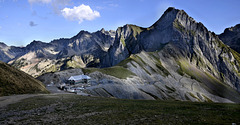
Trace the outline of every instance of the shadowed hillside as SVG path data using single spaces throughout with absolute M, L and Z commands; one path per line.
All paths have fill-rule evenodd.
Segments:
M 48 92 L 41 82 L 35 79 L 31 76 L 23 72 L 18 70 L 7 64 L 2 62 L 0 62 L 0 96 L 10 95 L 13 94 L 17 94 L 36 93 L 48 93 Z

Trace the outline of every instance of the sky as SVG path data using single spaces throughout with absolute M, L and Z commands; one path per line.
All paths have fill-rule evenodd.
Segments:
M 34 40 L 39 40 L 45 42 L 49 42 L 55 39 L 64 38 L 70 38 L 74 36 L 82 30 L 93 32 L 97 31 L 103 28 L 106 30 L 116 30 L 117 28 L 126 24 L 134 24 L 143 27 L 148 27 L 158 20 L 168 7 L 173 7 L 184 10 L 198 22 L 202 22 L 209 30 L 218 34 L 222 33 L 224 29 L 240 23 L 240 0 L 0 0 L 0 42 L 4 42 L 8 45 L 21 46 L 25 46 Z

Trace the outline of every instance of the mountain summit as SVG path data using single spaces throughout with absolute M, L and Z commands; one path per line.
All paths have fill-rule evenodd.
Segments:
M 113 96 L 119 98 L 148 99 L 169 99 L 173 98 L 179 100 L 205 101 L 226 102 L 240 102 L 240 96 L 237 90 L 240 91 L 239 80 L 240 82 L 240 55 L 222 42 L 215 33 L 211 32 L 201 23 L 197 22 L 184 11 L 170 7 L 164 13 L 160 19 L 150 27 L 146 28 L 128 24 L 119 28 L 115 31 L 106 31 L 103 29 L 99 31 L 91 33 L 84 31 L 79 32 L 77 35 L 69 39 L 63 39 L 55 40 L 49 43 L 35 42 L 22 49 L 24 53 L 14 57 L 8 63 L 36 77 L 48 72 L 52 72 L 59 71 L 71 68 L 82 68 L 82 72 L 102 82 L 101 89 L 89 91 L 93 95 L 99 93 L 106 93 L 99 95 Z M 49 79 L 49 74 L 45 74 L 40 79 Z M 93 67 L 97 69 L 89 69 L 86 67 Z M 53 73 L 56 78 L 60 76 Z M 56 81 L 61 81 L 63 76 Z M 35 44 L 39 44 L 32 48 Z M 2 52 L 7 55 L 5 51 Z

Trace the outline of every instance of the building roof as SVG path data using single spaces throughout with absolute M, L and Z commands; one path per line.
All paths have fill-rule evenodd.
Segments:
M 67 80 L 74 80 L 75 81 L 85 79 L 90 79 L 92 78 L 86 75 L 78 75 L 76 76 L 72 76 Z

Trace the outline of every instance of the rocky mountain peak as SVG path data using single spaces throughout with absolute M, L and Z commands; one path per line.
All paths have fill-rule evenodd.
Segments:
M 1 42 L 0 43 L 0 47 L 1 49 L 7 47 L 7 45 L 5 43 Z
M 182 11 L 178 9 L 176 9 L 173 7 L 169 7 L 164 13 L 158 21 L 151 26 L 151 28 L 163 29 L 167 27 L 172 24 L 172 23 L 176 18 L 177 15 L 179 11 Z
M 224 31 L 224 33 L 220 34 L 219 37 L 224 43 L 228 45 L 233 49 L 239 53 L 240 53 L 240 24 L 235 25 L 234 27 L 226 28 Z
M 224 35 L 222 34 L 227 35 L 230 37 L 231 37 L 235 35 L 240 34 L 240 24 L 238 24 L 233 27 L 227 28 L 223 31 L 225 32 L 221 34 Z
M 78 34 L 71 38 L 73 39 L 77 39 L 83 36 L 83 35 L 90 34 L 88 31 L 81 30 Z
M 38 41 L 34 40 L 34 41 L 27 45 L 26 48 L 30 50 L 38 50 L 40 48 L 46 47 L 50 45 L 49 43 L 41 42 L 43 41 Z
M 105 29 L 103 28 L 99 31 L 103 33 L 105 32 Z

